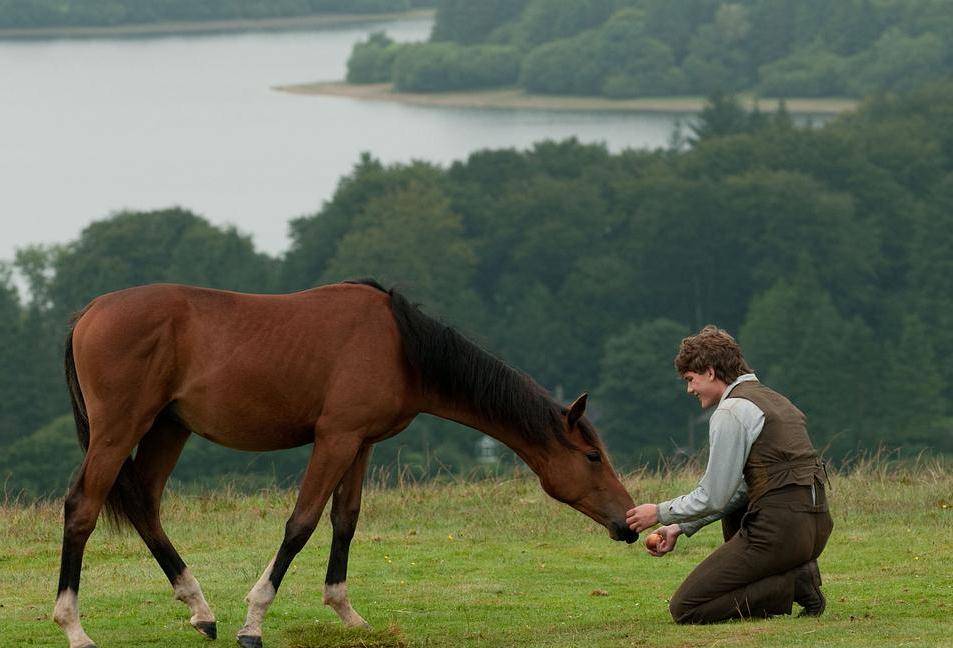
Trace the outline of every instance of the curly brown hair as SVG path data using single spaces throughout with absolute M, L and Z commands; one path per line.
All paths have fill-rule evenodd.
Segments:
M 744 358 L 740 347 L 733 337 L 725 331 L 713 325 L 707 325 L 698 334 L 683 338 L 674 363 L 680 377 L 688 371 L 703 373 L 710 367 L 714 369 L 716 377 L 728 384 L 734 382 L 739 376 L 753 371 Z

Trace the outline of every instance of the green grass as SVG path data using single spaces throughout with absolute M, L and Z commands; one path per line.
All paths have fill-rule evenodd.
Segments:
M 609 541 L 605 531 L 574 511 L 547 498 L 532 478 L 367 490 L 361 522 L 352 547 L 349 584 L 352 603 L 376 630 L 347 632 L 321 600 L 330 529 L 325 519 L 289 572 L 264 624 L 265 646 L 303 648 L 355 646 L 859 646 L 953 646 L 953 476 L 942 464 L 922 464 L 901 470 L 868 465 L 833 478 L 834 532 L 821 563 L 829 611 L 819 619 L 784 618 L 693 627 L 674 626 L 667 613 L 667 599 L 690 570 L 720 542 L 720 529 L 714 524 L 690 539 L 682 538 L 675 553 L 661 559 L 650 558 L 640 544 L 627 546 Z M 278 546 L 295 494 L 272 490 L 255 495 L 169 496 L 164 505 L 165 527 L 199 581 L 218 619 L 219 641 L 210 645 L 188 626 L 186 607 L 172 599 L 170 587 L 139 538 L 108 531 L 102 523 L 87 547 L 80 598 L 84 627 L 101 648 L 120 646 L 196 647 L 232 644 L 245 615 L 244 596 Z M 4 646 L 66 646 L 63 636 L 51 619 L 62 531 L 60 505 L 27 506 L 14 502 L 0 507 L 0 632 Z M 699 476 L 686 471 L 665 475 L 638 473 L 626 481 L 636 501 L 654 501 L 687 491 Z

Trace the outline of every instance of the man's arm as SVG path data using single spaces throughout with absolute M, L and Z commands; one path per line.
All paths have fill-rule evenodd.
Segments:
M 690 537 L 703 527 L 722 518 L 739 509 L 746 507 L 748 502 L 747 487 L 743 479 L 738 489 L 729 501 L 724 510 L 696 520 L 682 522 L 678 523 L 682 534 Z
M 735 499 L 743 483 L 743 468 L 752 444 L 760 433 L 764 423 L 764 413 L 748 400 L 738 399 L 729 407 L 719 407 L 712 416 L 710 423 L 710 448 L 708 465 L 705 474 L 695 489 L 689 494 L 658 504 L 658 520 L 664 524 L 698 521 L 711 515 L 722 515 L 729 504 L 741 505 Z

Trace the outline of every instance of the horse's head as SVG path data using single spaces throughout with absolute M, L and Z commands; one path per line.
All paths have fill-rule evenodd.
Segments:
M 632 543 L 638 539 L 638 534 L 629 529 L 625 521 L 627 511 L 634 507 L 634 502 L 620 481 L 599 438 L 591 424 L 583 417 L 587 400 L 587 394 L 583 394 L 562 413 L 563 434 L 566 442 L 554 440 L 535 457 L 533 468 L 539 477 L 543 489 L 552 497 L 573 507 L 607 528 L 612 539 Z

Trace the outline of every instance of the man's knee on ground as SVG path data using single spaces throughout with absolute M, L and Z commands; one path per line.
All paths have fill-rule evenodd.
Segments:
M 669 610 L 674 622 L 678 624 L 688 624 L 692 622 L 694 607 L 689 605 L 676 593 L 669 602 Z

